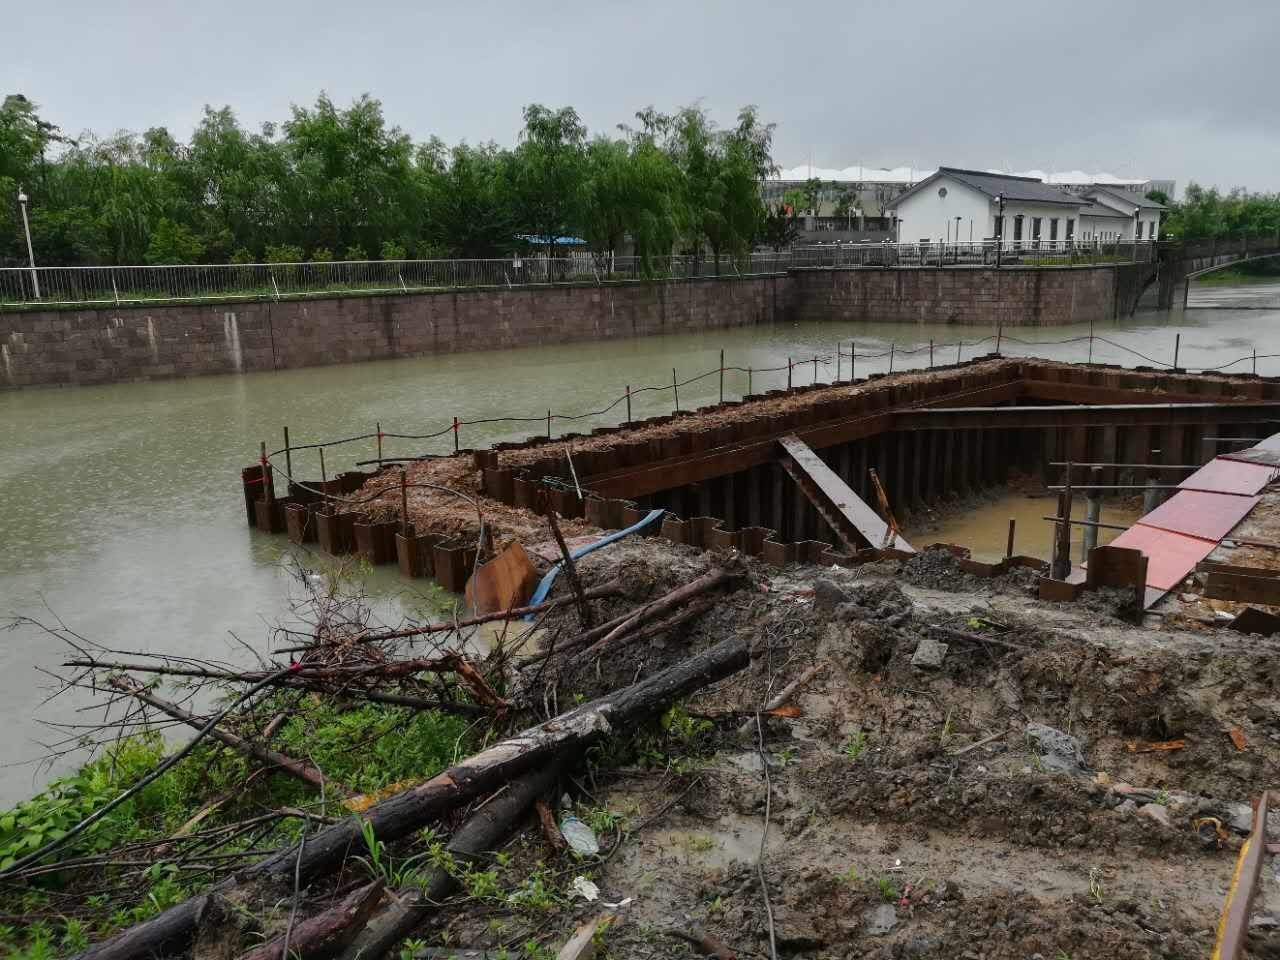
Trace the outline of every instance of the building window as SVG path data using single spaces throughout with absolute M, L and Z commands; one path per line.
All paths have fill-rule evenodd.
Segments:
M 1054 217 L 1050 221 L 1050 235 L 1049 239 L 1052 241 L 1056 241 L 1058 237 L 1059 218 Z
M 1074 218 L 1067 218 L 1066 223 L 1065 239 L 1069 241 L 1074 238 L 1075 221 Z
M 1014 215 L 1014 241 L 1019 243 L 1022 239 L 1023 229 L 1023 215 Z
M 1152 221 L 1148 223 L 1148 238 L 1153 240 L 1155 239 L 1156 225 L 1156 221 Z
M 1032 240 L 1038 240 L 1041 236 L 1042 217 L 1032 217 Z

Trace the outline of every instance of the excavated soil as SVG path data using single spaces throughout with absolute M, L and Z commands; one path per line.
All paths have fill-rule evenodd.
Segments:
M 940 552 L 853 570 L 798 567 L 776 570 L 655 540 L 631 539 L 582 559 L 579 571 L 587 584 L 621 579 L 627 595 L 601 603 L 600 616 L 613 616 L 726 563 L 743 569 L 743 580 L 715 608 L 688 624 L 591 661 L 551 658 L 535 680 L 561 705 L 607 692 L 737 634 L 752 644 L 751 667 L 695 696 L 684 706 L 691 718 L 710 721 L 688 744 L 689 752 L 617 769 L 601 766 L 570 789 L 582 804 L 625 816 L 624 826 L 601 835 L 604 863 L 576 867 L 594 879 L 620 919 L 605 940 L 612 959 L 701 955 L 667 931 L 699 925 L 745 957 L 770 956 L 768 908 L 780 957 L 883 958 L 1200 958 L 1210 954 L 1217 917 L 1249 817 L 1248 803 L 1280 770 L 1280 642 L 1230 633 L 1166 628 L 1158 617 L 1138 628 L 1087 604 L 1041 604 L 1023 577 L 976 582 Z M 1273 926 L 1280 923 L 1280 873 L 1268 857 L 1251 956 L 1274 956 Z M 793 701 L 802 716 L 755 720 L 755 710 L 809 667 L 824 667 Z M 464 912 L 451 918 L 452 942 L 486 944 L 484 924 Z M 580 631 L 566 607 L 537 634 L 542 646 Z M 926 634 L 950 644 L 938 667 L 911 663 Z M 556 922 L 563 932 L 603 911 L 600 904 L 581 904 Z M 763 833 L 768 909 L 756 874 Z M 944 626 L 974 639 L 929 634 L 929 626 Z M 1245 750 L 1232 744 L 1232 727 L 1244 733 Z M 521 848 L 537 850 L 541 841 L 529 832 Z M 1151 746 L 1181 740 L 1177 750 Z

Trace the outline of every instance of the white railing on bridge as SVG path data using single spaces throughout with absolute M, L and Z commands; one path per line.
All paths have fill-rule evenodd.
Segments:
M 598 284 L 611 281 L 708 278 L 771 274 L 794 268 L 880 266 L 912 267 L 1002 265 L 1051 266 L 1150 259 L 1154 245 L 1149 242 L 1092 243 L 1079 241 L 1006 241 L 998 256 L 994 240 L 970 243 L 918 243 L 858 242 L 795 247 L 792 251 L 754 253 L 738 257 L 684 256 L 649 258 L 578 254 L 565 257 L 519 256 L 497 259 L 367 261 L 147 266 L 22 267 L 0 268 L 0 306 L 13 308 L 35 306 L 97 306 L 258 299 L 276 300 L 328 296 L 422 292 L 480 287 L 521 287 L 552 283 Z

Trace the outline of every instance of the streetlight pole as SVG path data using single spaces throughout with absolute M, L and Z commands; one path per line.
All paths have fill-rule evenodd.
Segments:
M 38 301 L 41 297 L 32 244 L 27 211 L 27 196 L 20 187 L 17 198 L 21 208 L 25 236 L 29 259 L 30 269 L 35 297 Z
M 998 212 L 995 224 L 996 257 L 995 261 L 995 265 L 998 270 L 1001 266 L 1002 260 L 1003 232 L 1004 220 L 1004 200 L 1003 193 L 996 195 L 996 201 L 998 205 Z

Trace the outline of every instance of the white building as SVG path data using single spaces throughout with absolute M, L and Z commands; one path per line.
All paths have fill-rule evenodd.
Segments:
M 1099 186 L 1079 194 L 1032 177 L 1019 177 L 940 166 L 936 172 L 903 192 L 892 202 L 900 242 L 978 242 L 1002 236 L 1005 246 L 1074 240 L 1132 240 L 1136 225 L 1143 239 L 1156 239 L 1162 206 L 1132 193 L 1124 195 Z
M 1119 235 L 1111 239 L 1132 239 L 1136 233 L 1138 240 L 1157 240 L 1161 215 L 1165 209 L 1163 205 L 1134 192 L 1124 192 L 1108 187 L 1098 186 L 1083 192 L 1082 196 L 1091 201 L 1093 210 L 1108 210 L 1120 215 L 1126 222 L 1119 228 Z M 1081 229 L 1082 235 L 1090 216 L 1083 216 Z

